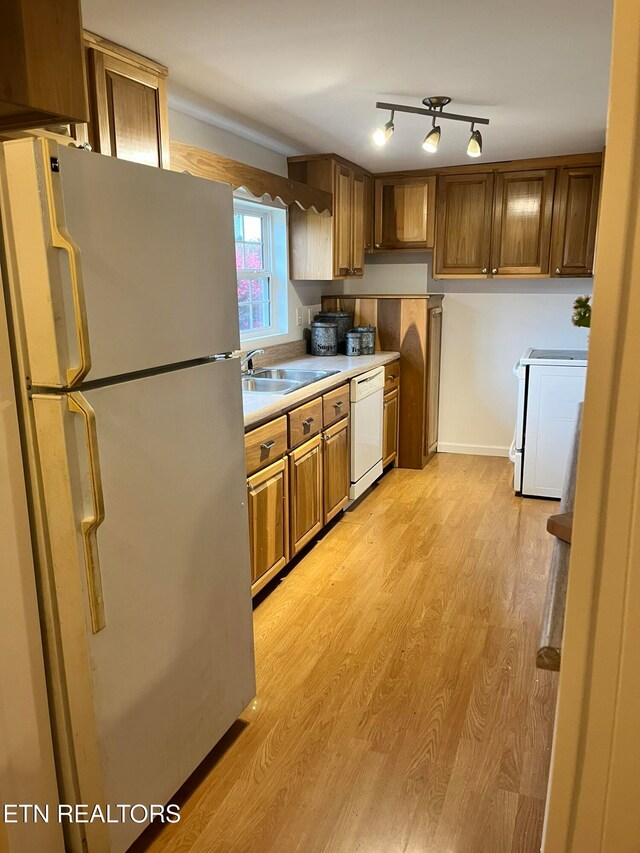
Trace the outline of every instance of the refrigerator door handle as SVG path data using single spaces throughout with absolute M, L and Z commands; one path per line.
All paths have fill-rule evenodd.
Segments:
M 100 465 L 98 451 L 96 422 L 94 410 L 82 394 L 75 392 L 68 395 L 68 406 L 70 411 L 83 416 L 88 453 L 93 509 L 93 514 L 82 520 L 81 525 L 84 549 L 87 584 L 93 634 L 97 633 L 106 626 L 106 622 L 98 548 L 96 534 L 105 517 Z
M 63 209 L 60 187 L 53 180 L 54 166 L 57 159 L 53 154 L 56 148 L 50 146 L 49 140 L 42 139 L 45 156 L 45 165 L 44 169 L 47 194 L 52 246 L 64 250 L 68 254 L 79 359 L 80 363 L 77 367 L 68 368 L 66 374 L 68 387 L 72 387 L 81 382 L 91 369 L 91 359 L 85 298 L 80 260 L 80 250 L 70 237 L 65 226 L 58 221 L 57 211 Z

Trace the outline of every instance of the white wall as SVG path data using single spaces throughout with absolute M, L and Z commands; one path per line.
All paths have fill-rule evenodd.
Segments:
M 430 254 L 408 254 L 397 260 L 392 256 L 376 255 L 367 260 L 364 279 L 361 283 L 345 282 L 345 293 L 446 293 L 443 305 L 443 335 L 439 439 L 440 451 L 497 455 L 506 455 L 513 436 L 515 409 L 516 381 L 510 372 L 516 360 L 530 346 L 546 348 L 586 348 L 588 330 L 574 328 L 571 323 L 572 304 L 576 295 L 592 292 L 591 279 L 486 280 L 433 281 L 430 276 Z
M 169 113 L 170 138 L 174 140 L 186 143 L 276 174 L 287 176 L 287 160 L 286 156 L 250 140 L 181 112 L 170 108 Z M 288 312 L 289 322 L 288 333 L 243 342 L 243 349 L 268 346 L 285 343 L 301 339 L 308 324 L 309 309 L 312 316 L 320 309 L 321 295 L 328 290 L 330 282 L 312 282 L 288 281 Z M 298 316 L 302 317 L 302 325 L 297 325 Z

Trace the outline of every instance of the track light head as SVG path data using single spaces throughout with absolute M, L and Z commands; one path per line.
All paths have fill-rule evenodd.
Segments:
M 429 153 L 434 153 L 437 151 L 440 140 L 441 134 L 440 126 L 435 126 L 435 116 L 433 120 L 433 125 L 431 129 L 424 139 L 422 144 L 422 148 Z
M 379 147 L 383 147 L 394 132 L 394 123 L 393 121 L 394 115 L 391 111 L 391 118 L 383 127 L 377 128 L 373 134 L 373 142 Z
M 474 129 L 473 123 L 471 126 L 471 133 L 467 149 L 467 156 L 475 158 L 480 157 L 482 153 L 482 137 L 480 131 Z

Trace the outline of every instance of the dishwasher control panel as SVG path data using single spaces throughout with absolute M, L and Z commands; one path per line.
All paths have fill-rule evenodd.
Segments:
M 351 380 L 351 400 L 352 404 L 377 391 L 384 388 L 385 380 L 385 372 L 383 367 L 381 368 L 376 368 L 360 375 Z

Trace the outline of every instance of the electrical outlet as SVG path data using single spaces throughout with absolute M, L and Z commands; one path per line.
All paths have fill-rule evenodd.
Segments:
M 307 313 L 307 318 L 308 316 L 307 322 L 310 324 L 312 322 L 316 312 L 312 308 L 308 308 Z
M 301 308 L 297 308 L 296 311 L 296 325 L 301 327 L 304 323 L 303 316 L 303 309 Z

